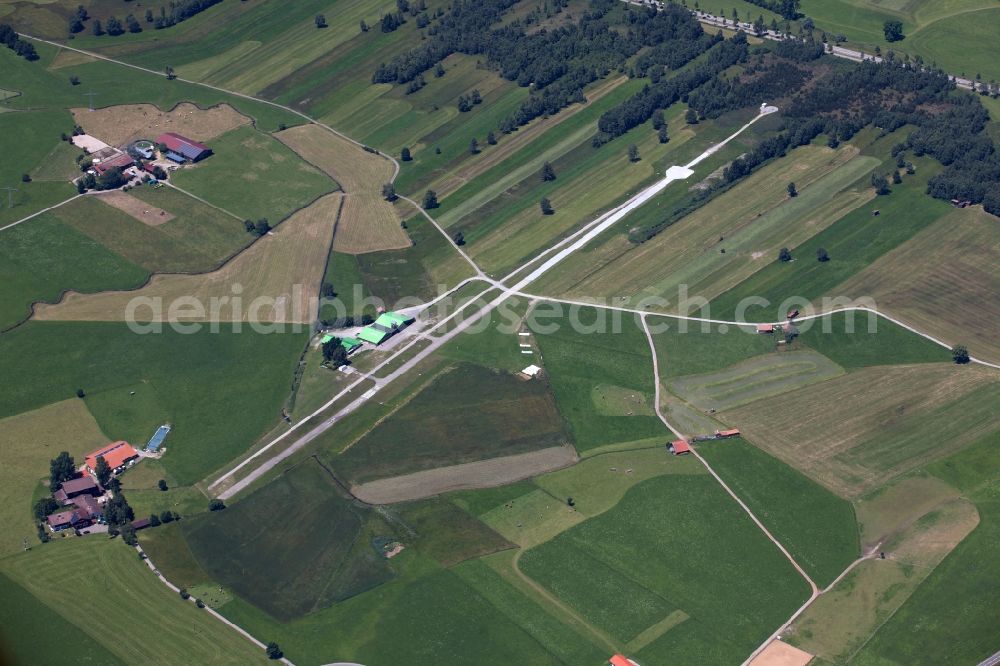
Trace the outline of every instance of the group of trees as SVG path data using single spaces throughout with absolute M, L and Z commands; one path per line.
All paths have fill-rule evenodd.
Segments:
M 902 22 L 893 20 L 895 21 L 886 21 L 883 26 L 884 36 L 887 42 L 894 42 L 904 40 L 903 27 Z
M 471 110 L 473 106 L 481 104 L 482 98 L 479 89 L 475 89 L 468 95 L 462 95 L 458 97 L 457 106 L 458 110 L 463 113 Z
M 0 24 L 0 41 L 19 56 L 31 61 L 37 60 L 39 57 L 33 44 L 26 40 L 21 39 L 18 33 L 13 30 L 8 24 Z
M 780 15 L 787 20 L 795 20 L 804 16 L 799 12 L 800 0 L 746 0 L 750 3 L 771 11 Z
M 81 32 L 84 28 L 84 22 L 89 18 L 89 14 L 84 6 L 78 5 L 76 12 L 70 17 L 68 27 L 69 32 L 71 35 Z
M 272 228 L 267 218 L 260 218 L 255 222 L 249 219 L 244 220 L 244 225 L 247 232 L 259 237 L 267 234 Z
M 157 15 L 150 8 L 145 11 L 145 22 L 153 24 L 154 29 L 158 30 L 170 27 L 196 15 L 217 4 L 223 0 L 171 0 L 168 6 L 161 6 Z M 124 23 L 114 16 L 109 16 L 103 25 L 99 19 L 93 19 L 91 27 L 92 34 L 96 36 L 104 35 L 117 36 L 128 32 L 137 33 L 142 31 L 142 26 L 134 15 L 130 14 L 125 17 Z M 69 22 L 69 29 L 71 33 L 80 32 L 83 28 L 83 23 L 88 17 L 85 9 L 81 6 Z
M 826 126 L 821 130 L 835 141 L 847 140 L 870 123 L 886 134 L 906 125 L 917 127 L 895 151 L 910 150 L 915 156 L 930 155 L 946 167 L 929 181 L 927 192 L 932 196 L 943 199 L 966 199 L 975 203 L 983 203 L 985 210 L 1000 216 L 1000 156 L 986 128 L 990 117 L 977 96 L 956 92 L 954 83 L 947 74 L 913 63 L 889 61 L 880 63 L 867 61 L 844 68 L 824 77 L 818 85 L 809 86 L 793 98 L 785 111 L 790 127 L 802 127 L 821 122 Z M 889 184 L 878 181 L 876 189 L 887 190 Z
M 322 345 L 322 354 L 325 362 L 334 367 L 339 367 L 348 363 L 348 356 L 347 351 L 341 342 L 340 338 L 334 337 Z
M 623 65 L 627 59 L 647 47 L 638 67 L 642 71 L 679 67 L 700 54 L 719 38 L 704 35 L 695 17 L 679 6 L 668 6 L 658 12 L 651 8 L 628 8 L 622 12 L 611 12 L 618 4 L 613 0 L 592 0 L 589 9 L 575 22 L 567 22 L 546 30 L 528 31 L 520 20 L 495 28 L 515 0 L 461 0 L 454 3 L 428 31 L 428 37 L 420 46 L 379 65 L 372 76 L 372 82 L 409 83 L 432 68 L 440 72 L 440 61 L 452 53 L 482 55 L 505 78 L 531 89 L 531 93 L 515 112 L 500 122 L 499 131 L 508 133 L 537 117 L 554 114 L 570 104 L 585 101 L 583 87 Z M 476 100 L 459 98 L 459 111 L 470 111 Z

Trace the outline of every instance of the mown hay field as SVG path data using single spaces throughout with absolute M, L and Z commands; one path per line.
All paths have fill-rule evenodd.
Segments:
M 128 193 L 118 191 L 77 199 L 55 210 L 51 214 L 123 257 L 153 273 L 195 273 L 216 269 L 227 259 L 251 243 L 253 238 L 245 229 L 242 222 L 175 189 L 165 188 L 137 188 Z
M 64 618 L 57 612 L 44 604 L 7 576 L 0 573 L 0 593 L 5 601 L 0 607 L 0 624 L 3 628 L 4 657 L 15 663 L 96 663 L 117 666 L 125 663 L 98 641 Z M 50 639 L 54 632 L 61 637 L 57 642 Z
M 315 313 L 310 312 L 309 299 L 317 296 L 342 195 L 335 193 L 324 197 L 293 215 L 276 229 L 218 270 L 198 275 L 156 275 L 144 287 L 135 291 L 115 292 L 109 291 L 95 295 L 69 294 L 60 304 L 36 308 L 36 319 L 45 320 L 84 321 L 120 321 L 126 318 L 134 298 L 150 304 L 161 303 L 162 307 L 141 306 L 132 310 L 137 321 L 188 321 L 311 322 Z M 239 302 L 221 300 L 241 296 Z M 213 312 L 212 302 L 219 304 Z M 202 306 L 189 306 L 195 301 Z
M 134 104 L 110 106 L 95 109 L 83 108 L 71 108 L 75 122 L 89 134 L 112 146 L 123 146 L 129 142 L 141 139 L 152 141 L 165 132 L 174 132 L 200 142 L 207 142 L 233 129 L 251 124 L 252 120 L 225 103 L 209 108 L 202 108 L 190 103 L 181 103 L 171 109 L 164 111 L 151 104 Z
M 847 498 L 857 497 L 901 474 L 974 441 L 995 426 L 995 414 L 1000 405 L 1000 386 L 991 370 L 946 364 L 927 364 L 910 366 L 866 368 L 787 394 L 758 401 L 719 414 L 719 419 L 741 428 L 749 440 Z
M 787 351 L 755 357 L 712 373 L 679 377 L 668 381 L 667 385 L 670 390 L 701 410 L 712 412 L 730 409 L 764 398 L 778 395 L 839 376 L 845 372 L 842 368 L 820 354 L 810 351 Z
M 995 296 L 1000 292 L 1000 269 L 996 260 L 1000 247 L 1000 230 L 995 219 L 977 206 L 947 213 L 902 245 L 882 256 L 878 260 L 837 287 L 837 291 L 870 295 L 880 307 L 919 329 L 952 344 L 966 344 L 973 354 L 994 362 L 1000 362 L 1000 342 L 997 338 L 994 324 L 1000 317 L 1000 304 Z
M 365 151 L 355 144 L 317 125 L 309 124 L 283 131 L 276 136 L 304 159 L 320 168 L 340 184 L 345 193 L 343 208 L 334 239 L 334 249 L 339 252 L 356 254 L 380 250 L 408 248 L 412 243 L 401 225 L 401 219 L 395 206 L 384 199 L 381 193 L 382 185 L 392 180 L 394 166 L 390 160 Z
M 520 560 L 521 569 L 598 627 L 625 644 L 658 623 L 663 630 L 659 636 L 647 636 L 648 643 L 633 655 L 636 660 L 657 663 L 729 662 L 743 658 L 808 595 L 807 586 L 786 560 L 712 478 L 705 475 L 670 475 L 647 480 L 634 487 L 612 509 L 567 530 L 550 541 L 527 551 Z M 691 617 L 677 624 L 662 622 L 679 609 Z M 578 567 L 587 572 L 582 577 L 571 573 Z M 740 543 L 739 550 L 726 544 Z
M 268 663 L 264 652 L 244 637 L 166 587 L 136 555 L 136 551 L 119 541 L 93 536 L 56 541 L 4 560 L 0 569 L 40 601 L 93 638 L 124 663 L 187 662 L 238 664 Z M 121 640 L 122 634 L 144 637 L 140 640 Z M 116 632 L 108 632 L 108 626 L 117 627 Z

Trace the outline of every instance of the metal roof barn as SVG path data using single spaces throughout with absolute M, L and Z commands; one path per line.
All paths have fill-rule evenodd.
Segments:
M 206 157 L 211 154 L 211 150 L 208 146 L 178 134 L 171 132 L 160 135 L 156 140 L 158 144 L 162 144 L 166 146 L 168 150 L 182 156 L 186 159 L 195 162 Z

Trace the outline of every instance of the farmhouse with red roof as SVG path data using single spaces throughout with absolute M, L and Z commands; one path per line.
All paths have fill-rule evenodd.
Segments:
M 93 165 L 94 170 L 100 175 L 102 175 L 114 168 L 124 169 L 133 165 L 134 161 L 132 157 L 126 153 L 120 153 L 109 158 L 101 160 Z
M 86 466 L 91 474 L 96 474 L 97 458 L 102 456 L 109 466 L 116 474 L 139 458 L 139 453 L 127 442 L 123 441 L 119 441 L 107 445 L 91 453 L 86 456 Z

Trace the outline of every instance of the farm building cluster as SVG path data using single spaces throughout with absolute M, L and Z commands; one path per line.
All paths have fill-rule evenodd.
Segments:
M 735 429 L 717 430 L 713 435 L 699 436 L 693 437 L 689 439 L 678 439 L 671 442 L 666 445 L 668 451 L 674 455 L 682 455 L 692 453 L 691 445 L 697 442 L 725 439 L 728 439 L 741 436 L 740 429 Z
M 48 528 L 53 532 L 60 532 L 68 529 L 81 530 L 104 524 L 104 511 L 103 506 L 109 498 L 109 489 L 101 486 L 98 479 L 98 461 L 103 460 L 110 470 L 113 478 L 135 464 L 140 458 L 140 453 L 126 441 L 116 441 L 108 444 L 86 455 L 84 464 L 77 472 L 77 476 L 62 482 L 52 494 L 52 498 L 62 509 L 45 517 Z
M 111 480 L 139 462 L 142 457 L 158 457 L 162 454 L 164 442 L 171 429 L 171 425 L 165 424 L 159 427 L 141 452 L 126 441 L 115 441 L 87 454 L 83 464 L 75 472 L 75 476 L 62 482 L 51 494 L 52 499 L 59 510 L 45 517 L 46 526 L 54 533 L 72 529 L 84 533 L 105 531 L 104 506 L 112 495 L 115 484 Z M 108 487 L 101 486 L 99 468 L 101 460 L 107 465 L 111 476 L 105 481 Z M 147 525 L 140 521 L 133 521 L 133 527 L 138 530 Z
M 204 144 L 174 132 L 161 133 L 154 141 L 141 139 L 119 147 L 110 146 L 96 137 L 85 134 L 77 134 L 72 137 L 72 143 L 86 151 L 88 160 L 81 163 L 87 174 L 76 182 L 81 189 L 91 187 L 88 177 L 95 179 L 93 185 L 101 189 L 110 189 L 100 187 L 102 179 L 108 179 L 116 169 L 122 177 L 113 181 L 112 187 L 145 182 L 155 186 L 167 178 L 168 171 L 176 169 L 181 165 L 198 162 L 212 154 L 211 149 Z

